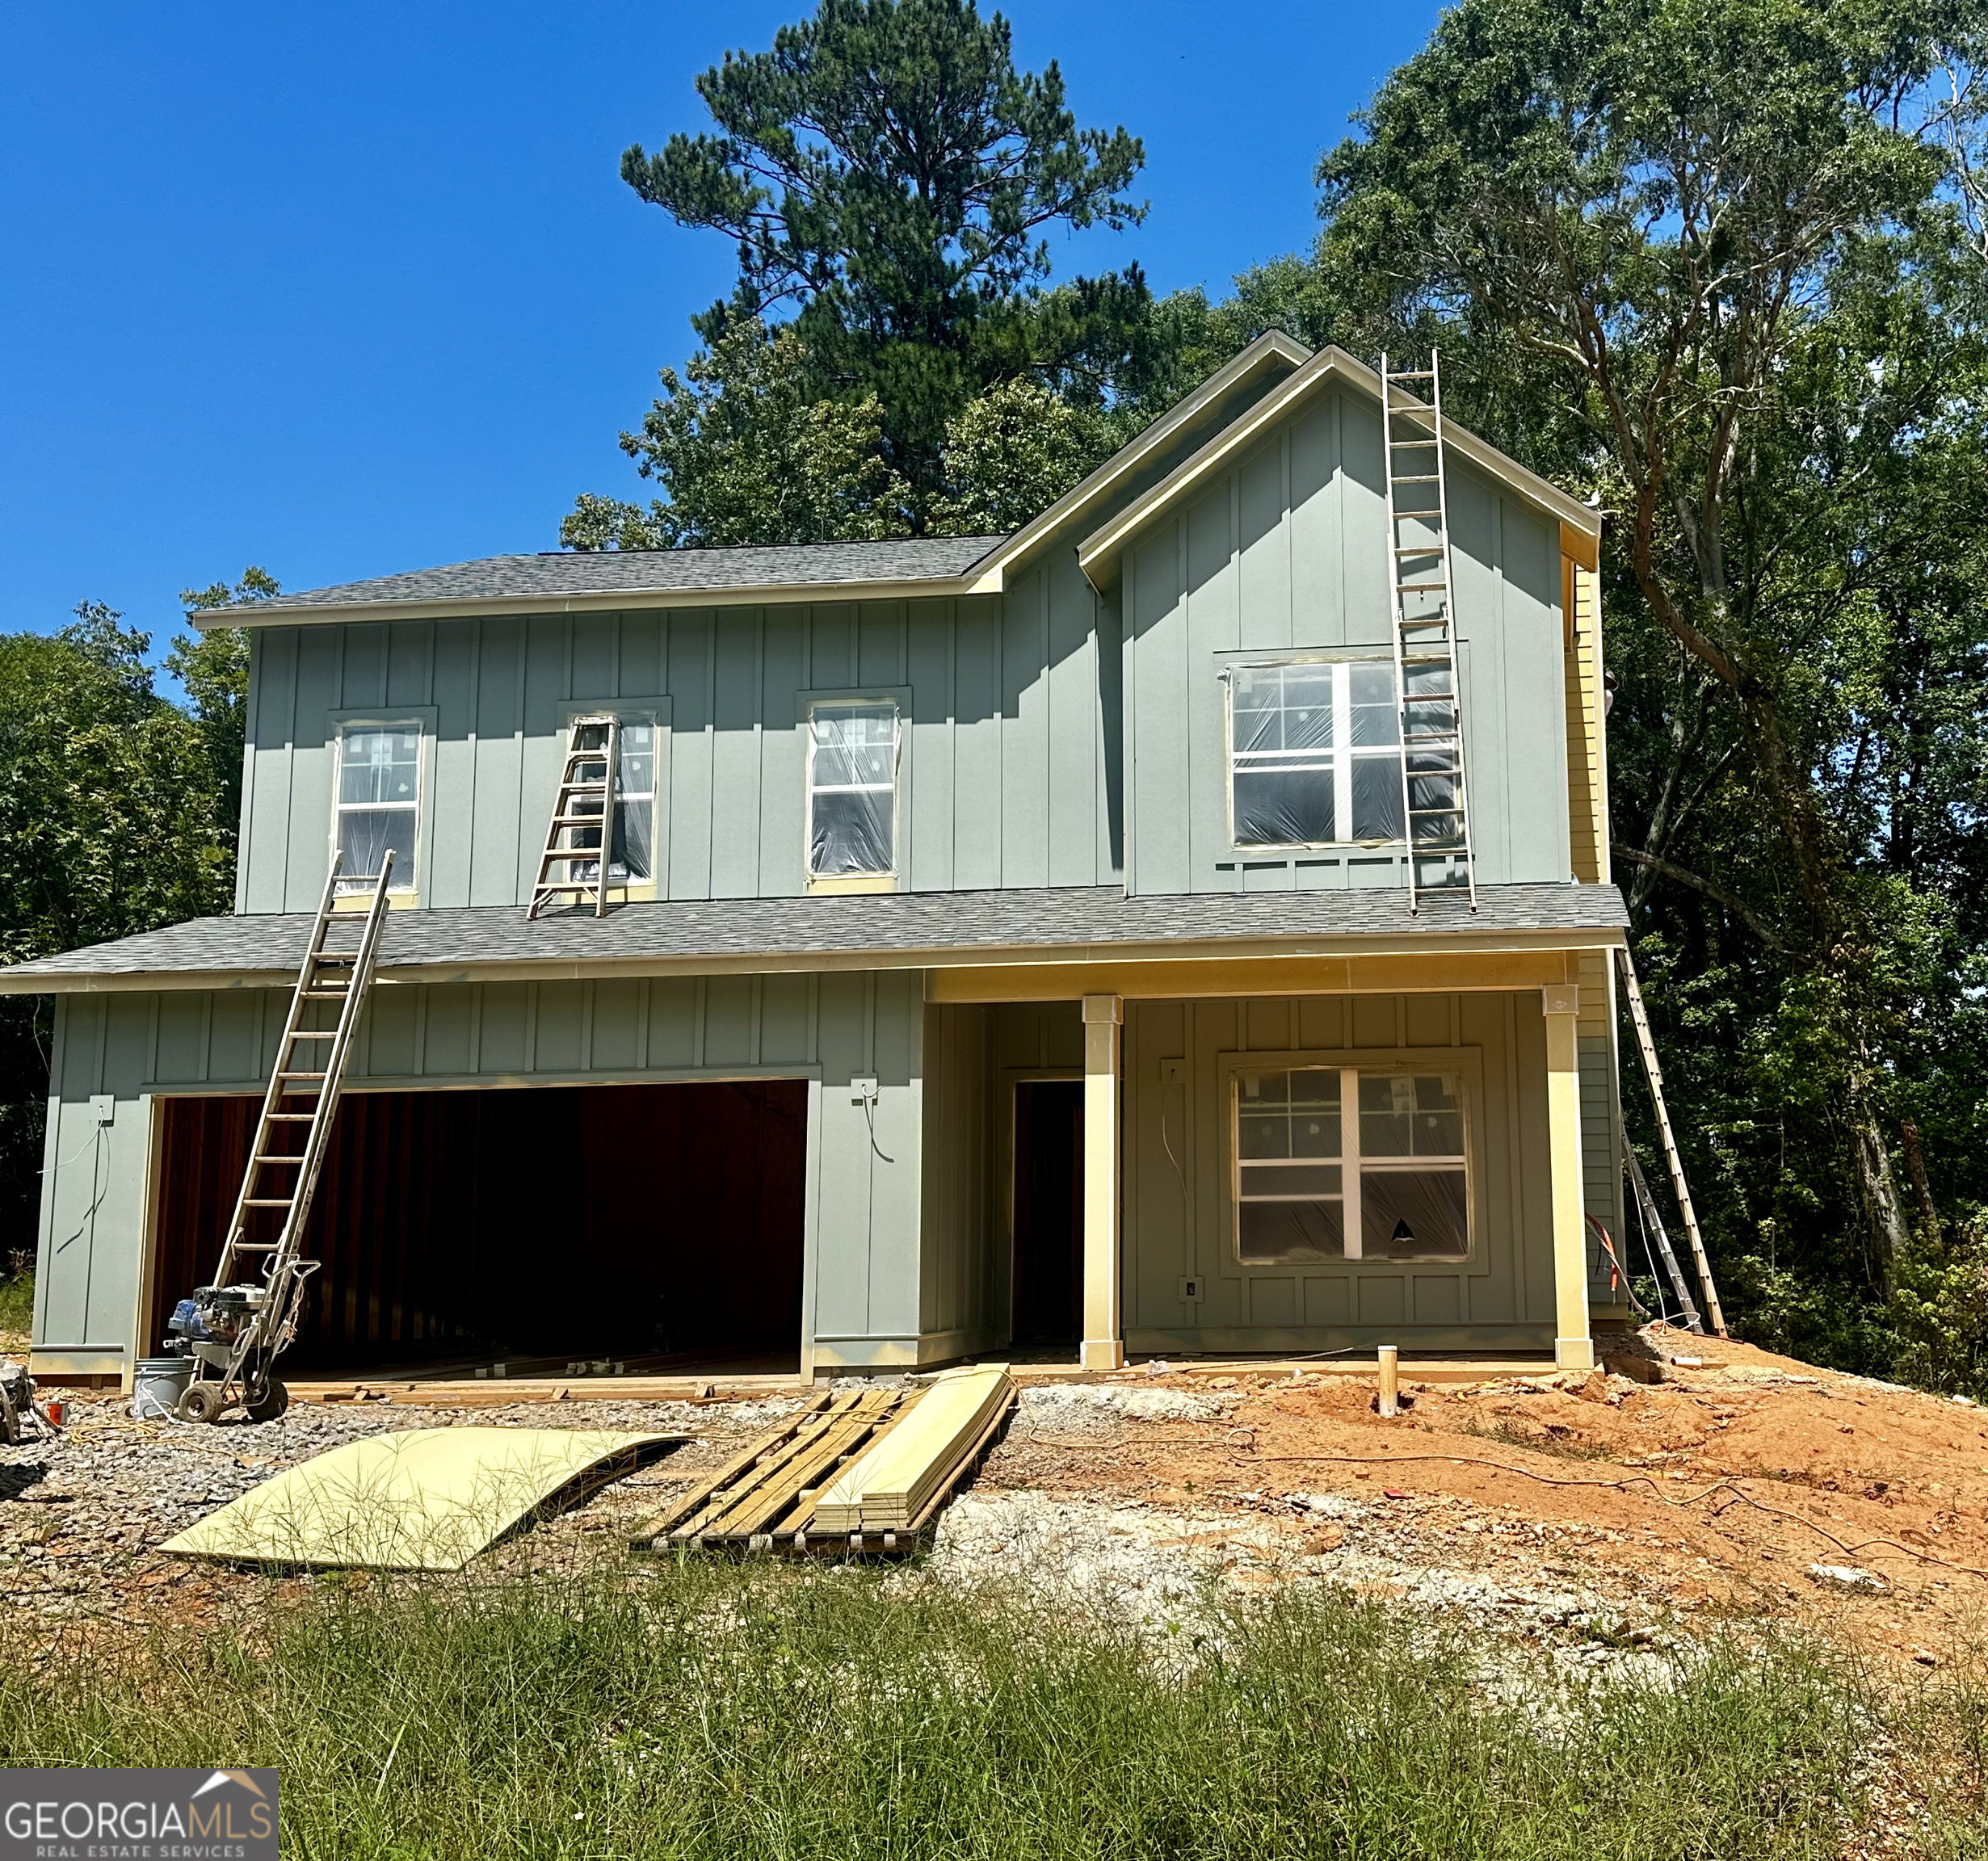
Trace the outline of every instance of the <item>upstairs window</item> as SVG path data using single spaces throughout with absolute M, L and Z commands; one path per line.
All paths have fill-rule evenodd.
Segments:
M 1243 849 L 1288 849 L 1342 843 L 1397 842 L 1403 838 L 1402 753 L 1394 668 L 1390 660 L 1302 661 L 1237 668 L 1229 677 L 1231 803 L 1234 845 Z
M 646 719 L 622 719 L 620 732 L 613 840 L 609 870 L 610 880 L 640 884 L 654 879 L 656 804 L 657 726 Z
M 609 866 L 610 883 L 641 884 L 653 879 L 656 802 L 657 728 L 652 718 L 622 716 L 619 720 L 612 846 Z M 591 745 L 603 748 L 603 758 L 582 767 L 583 776 L 598 783 L 603 779 L 603 732 L 591 731 L 582 747 Z M 593 849 L 601 845 L 599 825 L 574 830 L 570 846 Z M 576 883 L 595 883 L 598 865 L 591 860 L 571 869 Z M 599 796 L 577 804 L 582 813 L 597 821 L 602 807 Z
M 897 775 L 900 743 L 900 717 L 896 704 L 888 701 L 839 701 L 816 704 L 809 710 L 808 783 L 808 871 L 810 877 L 887 876 L 895 873 Z
M 1234 1086 L 1234 1231 L 1238 1257 L 1244 1265 L 1280 1265 L 1359 1259 L 1461 1262 L 1469 1253 L 1468 1170 L 1462 1090 L 1459 1077 L 1434 1069 L 1368 1071 L 1351 1068 L 1317 1067 L 1238 1074 Z
M 390 887 L 395 892 L 415 888 L 421 733 L 414 725 L 343 725 L 339 733 L 334 844 L 342 858 L 337 888 L 340 893 L 370 892 L 376 883 L 385 851 L 390 847 L 395 855 Z

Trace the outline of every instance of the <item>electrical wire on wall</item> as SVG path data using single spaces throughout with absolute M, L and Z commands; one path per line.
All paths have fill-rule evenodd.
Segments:
M 53 1251 L 59 1255 L 87 1231 L 94 1248 L 95 1216 L 109 1186 L 107 1178 L 99 1187 L 106 1126 L 100 1121 L 95 1124 L 91 1140 L 81 1145 L 68 1157 L 57 1164 L 57 1174 L 69 1167 L 81 1155 L 83 1149 L 94 1148 L 91 1201 L 78 1227 L 68 1237 L 55 1244 Z
M 868 1123 L 870 1146 L 878 1157 L 887 1163 L 894 1163 L 894 1160 L 882 1151 L 877 1140 L 876 1125 L 876 1096 L 866 1093 L 863 1099 Z

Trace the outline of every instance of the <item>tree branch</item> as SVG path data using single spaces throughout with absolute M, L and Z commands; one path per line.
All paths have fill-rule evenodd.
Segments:
M 1641 867 L 1644 867 L 1711 898 L 1738 918 L 1767 947 L 1778 953 L 1785 951 L 1785 945 L 1744 902 L 1724 888 L 1666 860 L 1619 844 L 1612 845 L 1612 856 Z

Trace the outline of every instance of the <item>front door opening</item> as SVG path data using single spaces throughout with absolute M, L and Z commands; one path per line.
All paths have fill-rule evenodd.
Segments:
M 1022 1082 L 1015 1086 L 1014 1132 L 1012 1342 L 1020 1348 L 1076 1347 L 1082 1336 L 1083 1086 L 1081 1080 Z
M 799 1367 L 807 1092 L 805 1081 L 349 1093 L 342 1101 L 305 1235 L 304 1256 L 323 1262 L 307 1284 L 304 1323 L 286 1363 L 298 1375 L 403 1366 L 456 1375 L 503 1359 L 511 1375 L 561 1372 L 571 1360 L 620 1362 L 630 1372 L 696 1363 L 791 1373 Z M 170 1099 L 165 1107 L 154 1293 L 143 1348 L 157 1350 L 173 1305 L 212 1273 L 245 1163 L 258 1101 L 229 1096 Z

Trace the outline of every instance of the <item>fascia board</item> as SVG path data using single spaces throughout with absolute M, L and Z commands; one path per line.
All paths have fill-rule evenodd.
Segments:
M 973 593 L 977 568 L 964 575 L 935 578 L 767 584 L 685 590 L 628 590 L 557 596 L 524 595 L 471 597 L 207 611 L 191 618 L 199 631 L 233 627 L 258 628 L 358 622 L 448 618 L 465 615 L 540 615 L 673 610 L 690 611 L 817 603 L 942 599 Z
M 1334 345 L 1328 346 L 1179 465 L 1175 471 L 1082 540 L 1078 547 L 1078 565 L 1094 586 L 1103 592 L 1116 581 L 1120 557 L 1131 538 L 1183 495 L 1189 494 L 1305 397 L 1337 379 L 1360 390 L 1377 404 L 1382 397 L 1380 373 Z M 1583 537 L 1599 538 L 1601 515 L 1444 416 L 1444 444 Z
M 1211 962 L 1259 958 L 1330 958 L 1364 956 L 1477 954 L 1515 951 L 1611 949 L 1625 942 L 1619 928 L 1596 927 L 1580 930 L 1360 933 L 1330 936 L 1205 939 L 986 947 L 981 946 L 599 958 L 553 958 L 381 966 L 375 973 L 378 985 L 705 975 L 1022 967 L 1049 964 Z M 96 994 L 291 987 L 295 971 L 212 970 L 11 976 L 0 970 L 0 994 Z
M 1273 330 L 1259 337 L 1158 419 L 1132 439 L 1046 510 L 1018 530 L 969 573 L 974 592 L 998 593 L 1005 590 L 1007 573 L 1035 552 L 1040 545 L 1111 494 L 1194 418 L 1252 376 L 1276 363 L 1296 372 L 1310 360 L 1313 352 L 1280 330 Z

